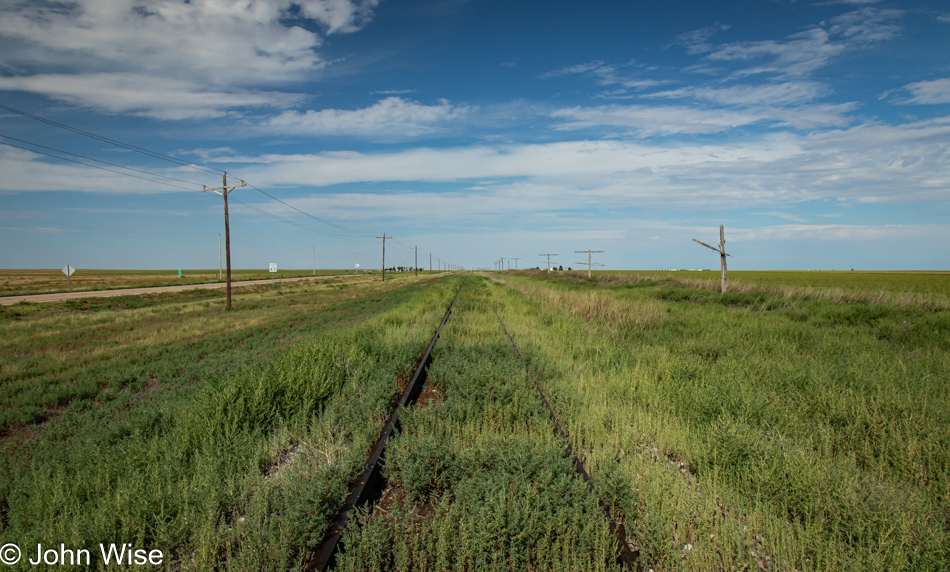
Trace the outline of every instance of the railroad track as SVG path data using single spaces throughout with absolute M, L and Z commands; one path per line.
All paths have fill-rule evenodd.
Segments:
M 428 368 L 432 361 L 431 353 L 461 291 L 461 287 L 453 299 L 427 347 L 414 372 L 381 433 L 377 439 L 367 460 L 364 471 L 351 487 L 349 496 L 329 528 L 322 543 L 304 568 L 306 572 L 318 571 L 323 572 L 327 570 L 334 564 L 337 547 L 352 510 L 378 498 L 385 487 L 381 472 L 381 462 L 388 439 L 399 426 L 399 415 L 403 408 L 414 403 L 418 399 Z
M 323 572 L 332 568 L 335 564 L 338 545 L 353 509 L 379 499 L 386 486 L 381 470 L 388 440 L 400 427 L 399 418 L 400 412 L 407 406 L 415 403 L 422 391 L 428 368 L 432 362 L 432 352 L 461 292 L 461 287 L 451 302 L 387 422 L 376 441 L 366 462 L 364 470 L 351 487 L 347 499 L 328 529 L 323 541 L 303 568 L 305 572 Z M 548 411 L 555 434 L 560 436 L 568 453 L 572 459 L 573 467 L 593 495 L 597 495 L 589 474 L 585 468 L 582 460 L 574 453 L 567 434 L 544 393 L 539 378 L 528 373 L 534 383 L 540 398 Z M 606 504 L 597 496 L 598 502 L 608 520 L 610 532 L 616 537 L 619 550 L 618 562 L 627 570 L 637 570 L 637 551 L 628 543 L 623 523 L 613 518 Z M 497 312 L 493 310 L 503 332 L 510 342 L 518 360 L 528 369 L 521 353 Z
M 503 331 L 511 344 L 518 359 L 524 366 L 529 375 L 533 380 L 540 399 L 547 409 L 555 432 L 563 441 L 566 449 L 571 458 L 576 473 L 581 477 L 592 493 L 596 494 L 591 478 L 582 461 L 574 452 L 568 435 L 562 426 L 553 408 L 545 395 L 541 386 L 539 377 L 532 375 L 515 342 L 495 309 L 492 309 Z M 598 495 L 598 501 L 608 520 L 611 533 L 615 535 L 620 553 L 619 559 L 626 569 L 636 569 L 638 551 L 631 546 L 626 537 L 626 531 L 623 523 L 613 518 L 609 508 Z

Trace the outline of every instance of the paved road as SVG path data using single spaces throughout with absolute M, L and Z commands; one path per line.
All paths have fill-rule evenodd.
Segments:
M 76 292 L 0 297 L 0 305 L 12 305 L 23 301 L 30 302 L 45 302 L 94 297 L 109 297 L 164 292 L 171 292 L 195 289 L 205 289 L 224 288 L 227 284 L 223 282 L 212 283 L 156 287 L 119 289 L 96 291 L 80 291 Z M 271 279 L 264 280 L 232 281 L 232 288 L 258 284 L 271 284 Z M 319 276 L 287 278 L 281 281 L 317 280 L 338 277 L 343 275 L 334 276 Z

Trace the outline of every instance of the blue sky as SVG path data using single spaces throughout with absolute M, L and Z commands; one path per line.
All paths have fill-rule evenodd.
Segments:
M 933 1 L 556 2 L 481 0 L 9 0 L 0 4 L 0 105 L 0 202 L 0 268 L 216 268 L 223 221 L 221 198 L 199 190 L 221 184 L 221 170 L 251 185 L 231 194 L 232 264 L 238 268 L 310 268 L 313 259 L 322 268 L 379 268 L 383 233 L 396 238 L 386 243 L 387 265 L 412 263 L 415 246 L 420 260 L 491 269 L 498 258 L 518 258 L 519 267 L 544 265 L 540 253 L 558 253 L 555 263 L 576 268 L 583 249 L 603 250 L 593 259 L 609 269 L 717 268 L 717 256 L 689 240 L 717 241 L 719 224 L 725 225 L 731 269 L 950 269 L 950 3 Z M 23 115 L 18 111 L 111 140 L 96 139 Z M 151 150 L 178 162 L 137 153 L 115 141 Z

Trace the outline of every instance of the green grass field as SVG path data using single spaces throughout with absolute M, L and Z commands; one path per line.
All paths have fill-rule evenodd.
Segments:
M 301 566 L 346 494 L 405 379 L 459 285 L 464 287 L 437 347 L 427 383 L 435 398 L 407 412 L 384 466 L 391 486 L 379 508 L 363 509 L 345 535 L 339 570 L 573 570 L 616 569 L 614 545 L 598 497 L 624 522 L 644 570 L 940 570 L 950 568 L 950 324 L 944 274 L 896 273 L 886 289 L 843 273 L 825 285 L 807 282 L 810 273 L 762 273 L 758 282 L 739 274 L 734 291 L 720 296 L 717 281 L 664 275 L 564 272 L 435 277 L 348 277 L 320 283 L 242 290 L 232 312 L 222 312 L 222 293 L 190 293 L 0 307 L 0 472 L 0 539 L 26 546 L 88 545 L 115 539 L 165 551 L 164 569 L 282 570 Z M 533 387 L 538 378 L 592 477 L 593 494 L 577 479 Z M 529 373 L 516 361 L 492 310 L 502 317 L 529 365 Z
M 879 292 L 945 295 L 950 291 L 950 272 L 942 271 L 754 271 L 730 270 L 728 274 L 730 283 L 737 287 L 755 286 L 770 288 L 834 288 L 862 292 Z M 720 270 L 711 271 L 601 271 L 597 274 L 637 275 L 647 277 L 664 277 L 708 280 L 718 284 L 720 280 Z

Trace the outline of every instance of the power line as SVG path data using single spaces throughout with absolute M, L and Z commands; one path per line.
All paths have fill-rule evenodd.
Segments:
M 24 140 L 6 135 L 0 134 L 0 137 L 8 139 L 29 145 L 84 159 L 91 161 L 152 176 L 198 186 L 202 185 L 193 181 L 184 180 L 139 169 L 125 166 L 81 155 Z M 17 147 L 23 149 L 23 147 Z
M 1 144 L 20 149 L 66 161 L 126 176 L 188 191 L 195 191 L 200 192 L 200 190 L 182 187 L 182 186 L 155 180 L 99 166 L 72 159 L 51 154 L 6 142 L 0 141 Z
M 37 121 L 84 136 L 124 148 L 151 157 L 195 169 L 217 174 L 225 171 L 208 167 L 120 141 L 93 133 L 0 104 L 0 109 Z M 0 137 L 94 162 L 151 176 L 198 186 L 198 183 L 112 163 L 3 135 Z M 189 191 L 201 192 L 200 190 L 187 188 L 161 181 L 154 180 L 107 168 L 17 145 L 0 141 L 1 144 L 58 159 L 118 174 Z M 371 238 L 364 233 L 327 221 L 300 209 L 253 185 L 247 185 L 278 202 L 302 214 L 320 222 L 362 238 Z M 233 199 L 240 204 L 258 212 L 306 230 L 334 238 L 351 240 L 351 238 L 330 233 L 299 224 L 239 200 Z M 411 248 L 402 244 L 406 249 Z
M 312 214 L 302 210 L 249 183 L 248 186 L 254 189 L 276 201 L 300 213 L 313 219 L 328 225 L 364 238 L 369 238 L 367 235 L 345 227 L 330 222 L 322 219 Z
M 196 169 L 218 174 L 224 172 L 223 170 L 215 169 L 174 157 L 99 135 L 63 124 L 58 122 L 33 115 L 24 111 L 0 104 L 0 109 L 59 128 L 117 146 L 158 159 L 174 163 Z

